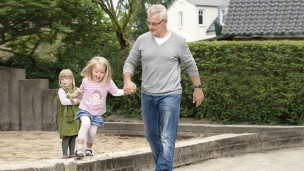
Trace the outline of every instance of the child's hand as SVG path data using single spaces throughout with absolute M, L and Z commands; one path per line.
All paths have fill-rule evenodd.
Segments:
M 74 93 L 69 94 L 68 93 L 67 98 L 72 99 L 74 99 L 78 97 L 79 95 L 79 93 L 78 92 L 74 92 Z
M 136 93 L 136 88 L 137 90 L 136 84 L 131 81 L 130 81 L 126 83 L 125 83 L 123 88 L 124 92 L 124 95 L 130 95 Z
M 81 94 L 77 97 L 76 102 L 77 100 L 77 104 L 80 104 L 80 102 L 82 99 L 83 95 Z
M 74 100 L 70 99 L 70 101 L 72 105 L 76 105 Z

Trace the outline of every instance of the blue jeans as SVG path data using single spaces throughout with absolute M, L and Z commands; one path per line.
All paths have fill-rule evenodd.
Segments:
M 173 167 L 173 163 L 174 151 L 177 133 L 178 127 L 180 106 L 181 96 L 180 94 L 169 95 L 165 96 L 153 96 L 142 93 L 142 115 L 144 124 L 145 134 L 146 138 L 150 145 L 151 150 L 156 164 L 156 171 L 172 171 Z

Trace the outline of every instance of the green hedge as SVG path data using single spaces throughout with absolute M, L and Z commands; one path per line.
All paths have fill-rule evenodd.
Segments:
M 195 108 L 192 102 L 192 85 L 191 80 L 185 71 L 182 70 L 182 79 L 183 93 L 181 105 L 181 117 L 190 117 L 200 119 L 206 119 L 216 123 L 231 124 L 238 124 L 242 123 L 251 124 L 302 124 L 304 120 L 304 76 L 303 72 L 304 68 L 304 45 L 303 41 L 262 41 L 246 42 L 216 41 L 214 42 L 201 42 L 189 43 L 190 49 L 196 61 L 204 87 L 205 100 L 200 107 Z M 119 98 L 115 98 L 112 102 L 112 111 L 119 111 L 130 117 L 141 117 L 140 96 L 140 69 L 138 68 L 134 77 L 133 77 L 138 87 L 138 91 L 135 95 Z M 121 82 L 122 78 L 115 79 L 115 82 Z M 122 82 L 118 84 L 122 85 Z
M 260 124 L 303 124 L 304 120 L 304 57 L 304 41 L 253 41 L 247 42 L 215 41 L 213 42 L 201 42 L 189 43 L 190 49 L 196 61 L 204 87 L 205 100 L 200 107 L 195 108 L 192 102 L 192 84 L 190 78 L 183 69 L 182 72 L 182 79 L 183 93 L 181 105 L 181 117 L 190 117 L 200 119 L 206 119 L 216 123 L 233 124 L 237 123 Z M 71 69 L 82 68 L 86 63 L 87 59 L 82 58 L 76 59 L 75 54 L 69 57 L 65 54 L 66 61 L 57 60 L 57 62 L 43 61 L 40 68 L 33 67 L 25 61 L 29 59 L 18 57 L 12 57 L 6 62 L 0 64 L 9 67 L 22 67 L 27 66 L 27 78 L 44 78 L 50 79 L 50 84 L 51 88 L 58 88 L 58 73 L 62 68 L 71 67 Z M 133 78 L 138 88 L 137 93 L 131 96 L 119 97 L 114 97 L 110 96 L 107 100 L 108 111 L 107 115 L 113 112 L 120 113 L 129 117 L 141 118 L 141 99 L 140 95 L 141 75 L 141 70 L 139 65 Z M 119 88 L 123 88 L 122 68 L 125 60 L 128 54 L 129 50 L 122 51 L 104 50 L 100 55 L 108 58 L 113 68 L 113 79 Z M 77 69 L 75 73 L 78 85 L 82 81 Z M 81 50 L 77 56 L 86 56 L 88 59 L 93 55 L 83 54 Z
M 209 119 L 218 123 L 238 123 L 261 124 L 302 124 L 304 120 L 304 76 L 303 72 L 304 68 L 304 45 L 303 41 L 268 41 L 240 42 L 217 41 L 213 42 L 188 43 L 199 68 L 201 78 L 205 86 L 204 90 L 205 100 L 198 109 L 193 108 L 190 104 L 192 92 L 190 91 L 191 81 L 184 71 L 183 74 L 183 86 L 185 87 L 182 105 L 181 115 L 186 116 Z

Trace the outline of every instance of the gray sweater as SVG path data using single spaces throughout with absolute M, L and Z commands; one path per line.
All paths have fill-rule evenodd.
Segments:
M 139 36 L 132 48 L 125 62 L 123 69 L 123 73 L 129 72 L 133 75 L 139 61 L 141 61 L 142 67 L 142 92 L 149 95 L 160 96 L 174 94 L 181 94 L 182 90 L 180 82 L 181 80 L 181 71 L 180 64 L 182 64 L 185 68 L 189 76 L 196 75 L 198 74 L 198 70 L 196 64 L 192 55 L 186 43 L 185 39 L 176 34 L 177 33 L 172 32 L 170 37 L 167 41 L 160 45 L 158 45 L 153 36 L 150 32 L 148 32 L 140 36 Z

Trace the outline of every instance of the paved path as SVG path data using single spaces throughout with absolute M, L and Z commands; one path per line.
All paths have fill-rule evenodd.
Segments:
M 174 171 L 304 171 L 304 147 L 296 147 L 292 148 L 284 148 L 279 150 L 262 152 L 256 153 L 250 153 L 239 156 L 230 157 L 226 157 L 215 159 L 210 160 L 195 164 L 174 169 Z

